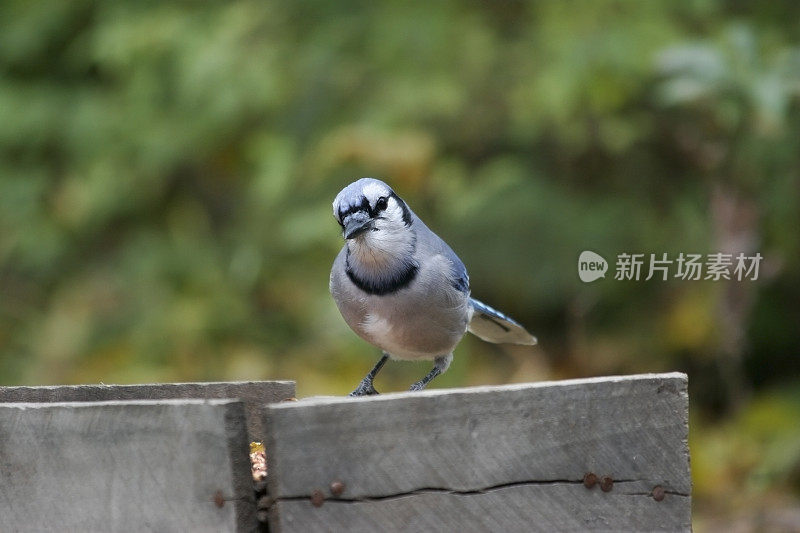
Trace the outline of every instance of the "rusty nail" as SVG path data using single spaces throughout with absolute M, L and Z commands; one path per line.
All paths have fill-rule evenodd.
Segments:
M 216 491 L 214 495 L 213 500 L 216 506 L 219 508 L 223 507 L 225 502 L 222 492 L 219 490 L 217 491 Z
M 583 483 L 586 488 L 589 489 L 593 488 L 597 482 L 597 475 L 591 472 L 589 472 L 584 475 L 583 479 Z
M 340 481 L 336 480 L 331 483 L 330 488 L 331 493 L 333 496 L 338 497 L 342 495 L 345 489 L 345 484 Z
M 613 486 L 613 479 L 609 476 L 605 476 L 600 479 L 600 486 L 603 492 L 608 492 L 612 490 Z
M 282 402 L 296 402 L 299 400 L 295 397 L 290 397 L 283 399 Z
M 323 505 L 325 498 L 323 493 L 320 489 L 316 489 L 312 492 L 311 499 L 311 503 L 316 507 L 320 507 Z
M 664 500 L 666 494 L 664 489 L 662 486 L 658 485 L 653 488 L 652 493 L 652 497 L 653 497 L 655 501 L 660 502 Z

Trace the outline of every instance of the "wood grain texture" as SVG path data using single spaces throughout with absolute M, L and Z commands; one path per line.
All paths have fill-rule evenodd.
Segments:
M 254 528 L 255 516 L 243 403 L 229 400 L 162 400 L 88 403 L 8 403 L 0 405 L 0 531 L 79 531 L 83 532 L 176 531 L 248 531 Z
M 0 387 L 0 402 L 84 402 L 131 400 L 188 399 L 241 399 L 245 404 L 248 429 L 251 440 L 262 440 L 265 434 L 263 426 L 264 412 L 264 404 L 278 402 L 295 395 L 295 383 L 291 381 L 254 381 L 252 382 L 206 382 L 127 385 L 86 385 L 40 386 L 31 387 L 25 386 Z
M 685 514 L 689 505 L 688 496 L 668 494 L 663 501 L 657 502 L 647 493 L 635 490 L 632 483 L 618 483 L 610 493 L 603 493 L 598 487 L 591 491 L 576 483 L 546 483 L 508 486 L 477 493 L 459 493 L 432 491 L 422 491 L 403 496 L 369 501 L 328 500 L 319 508 L 313 506 L 307 499 L 282 501 L 277 504 L 282 531 L 336 531 L 473 532 L 478 533 L 493 532 L 616 531 L 678 531 L 691 529 Z
M 278 532 L 324 530 L 319 524 L 331 524 L 355 531 L 382 530 L 449 531 L 454 527 L 497 530 L 566 529 L 631 530 L 686 530 L 690 528 L 690 480 L 688 445 L 688 403 L 686 375 L 676 373 L 573 380 L 557 382 L 392 394 L 369 398 L 323 398 L 267 407 L 267 441 L 270 493 L 275 502 L 271 510 L 271 526 Z M 611 492 L 584 488 L 582 478 L 588 472 L 616 480 Z M 329 487 L 333 480 L 344 482 L 346 489 L 340 501 L 331 498 Z M 310 505 L 309 496 L 316 488 L 329 498 L 321 508 Z M 648 495 L 659 484 L 668 494 L 660 503 Z

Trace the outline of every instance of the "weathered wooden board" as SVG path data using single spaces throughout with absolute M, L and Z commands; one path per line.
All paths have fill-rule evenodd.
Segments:
M 228 400 L 162 400 L 88 403 L 0 403 L 0 531 L 78 531 L 82 532 L 179 531 L 249 531 L 255 527 L 252 479 L 250 474 L 244 404 Z
M 478 493 L 459 493 L 422 491 L 403 496 L 386 498 L 378 501 L 330 500 L 317 509 L 306 499 L 279 502 L 281 531 L 349 531 L 460 532 L 517 532 L 544 531 L 551 532 L 597 530 L 614 531 L 642 531 L 646 532 L 688 530 L 689 523 L 676 521 L 676 516 L 684 516 L 688 507 L 687 497 L 668 495 L 658 503 L 648 493 L 631 491 L 630 483 L 620 483 L 608 494 L 597 489 L 589 491 L 580 484 L 556 483 L 512 485 Z
M 677 531 L 690 530 L 690 479 L 688 445 L 688 400 L 686 375 L 675 373 L 449 390 L 436 390 L 351 399 L 316 399 L 267 407 L 267 449 L 271 498 L 270 524 L 274 532 L 332 530 L 367 531 L 475 531 L 490 530 L 519 531 L 554 530 Z M 615 480 L 610 492 L 583 486 L 583 476 L 589 472 Z M 331 482 L 343 482 L 345 489 L 339 498 L 331 497 Z M 657 485 L 667 493 L 661 502 L 649 495 Z M 311 503 L 315 489 L 317 505 Z
M 187 399 L 193 398 L 204 399 L 241 399 L 245 404 L 248 430 L 251 440 L 262 440 L 264 436 L 263 420 L 265 404 L 284 400 L 295 395 L 295 383 L 291 381 L 255 381 L 253 382 L 207 382 L 128 385 L 97 385 L 29 386 L 0 387 L 0 402 L 92 402 L 101 401 L 134 400 Z

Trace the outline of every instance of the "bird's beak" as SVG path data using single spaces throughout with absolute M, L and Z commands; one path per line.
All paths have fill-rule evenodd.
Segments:
M 348 240 L 352 239 L 362 234 L 366 231 L 372 228 L 372 220 L 366 212 L 358 211 L 348 216 L 344 223 L 344 227 L 343 234 L 345 239 Z

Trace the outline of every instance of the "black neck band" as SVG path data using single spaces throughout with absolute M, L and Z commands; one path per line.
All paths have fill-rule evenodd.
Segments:
M 384 295 L 393 293 L 409 285 L 415 278 L 418 272 L 419 268 L 416 262 L 407 263 L 403 269 L 398 271 L 395 275 L 388 279 L 374 280 L 367 280 L 360 277 L 354 272 L 350 265 L 350 251 L 348 247 L 345 264 L 346 273 L 349 279 L 360 289 L 370 295 Z

